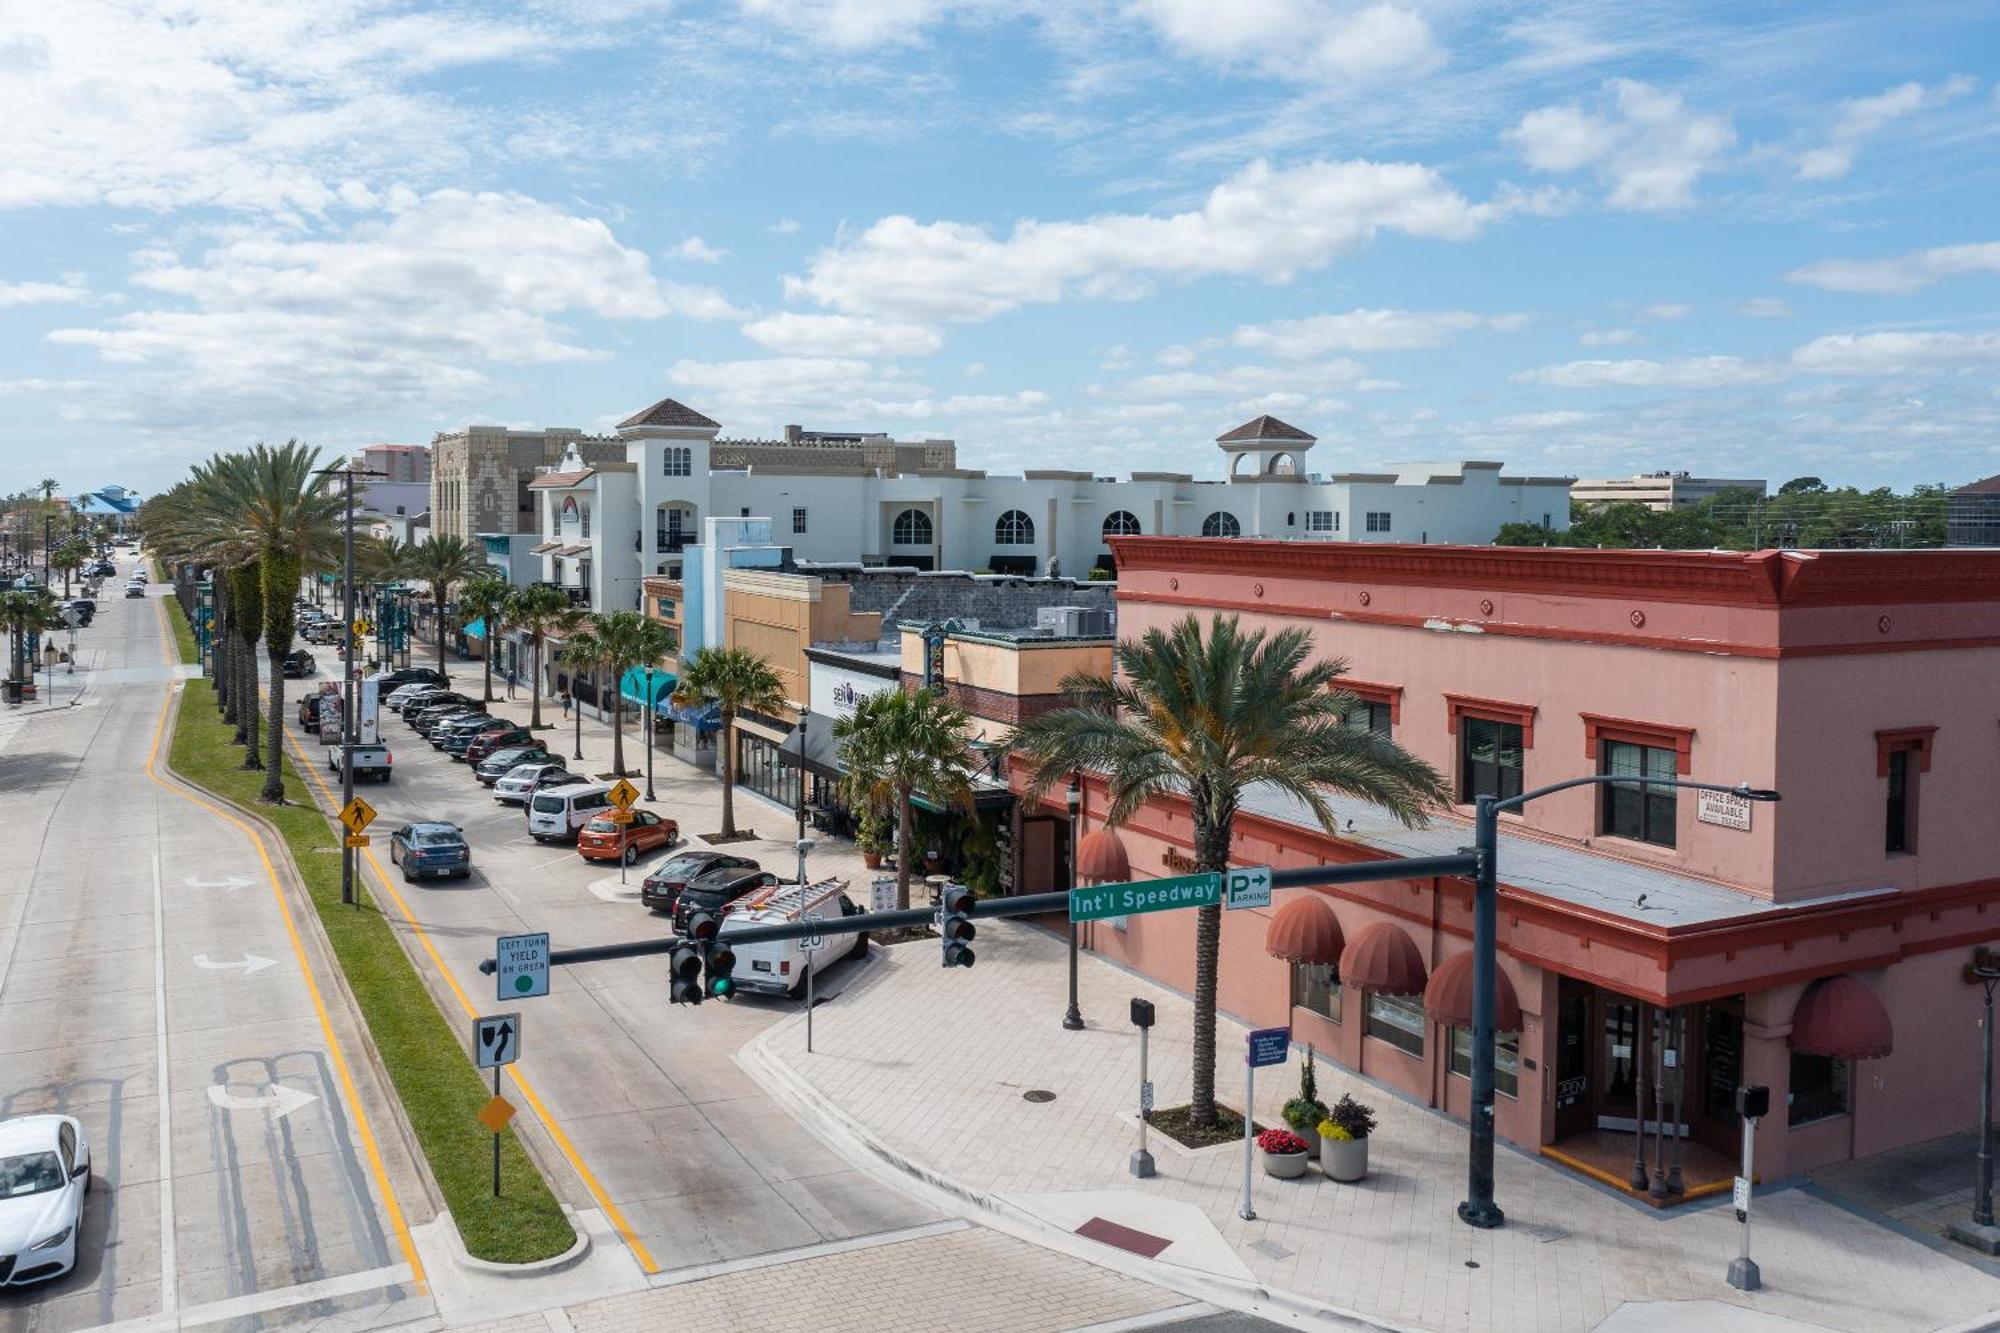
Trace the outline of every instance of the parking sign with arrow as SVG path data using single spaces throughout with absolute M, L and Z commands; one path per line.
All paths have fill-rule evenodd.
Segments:
M 516 1012 L 476 1018 L 474 1040 L 477 1064 L 482 1070 L 516 1062 L 519 1057 L 521 1041 L 520 1015 Z

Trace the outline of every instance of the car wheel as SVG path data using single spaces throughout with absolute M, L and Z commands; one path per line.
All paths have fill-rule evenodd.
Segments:
M 623 854 L 623 861 L 625 865 L 629 866 L 635 863 L 638 858 L 638 848 L 628 845 Z
M 854 943 L 847 956 L 851 959 L 865 957 L 868 946 L 868 933 L 864 931 L 856 934 Z
M 810 964 L 805 967 L 802 967 L 798 978 L 787 992 L 788 998 L 795 1000 L 802 1000 L 805 996 Z
M 415 877 L 405 868 L 402 873 L 402 879 L 407 884 L 411 884 L 416 882 Z

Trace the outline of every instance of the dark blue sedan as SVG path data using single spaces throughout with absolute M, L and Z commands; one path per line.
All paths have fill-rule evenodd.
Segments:
M 471 851 L 463 833 L 457 826 L 442 822 L 425 822 L 405 825 L 395 830 L 390 839 L 390 860 L 401 867 L 404 880 L 409 883 L 426 876 L 466 878 L 471 872 Z

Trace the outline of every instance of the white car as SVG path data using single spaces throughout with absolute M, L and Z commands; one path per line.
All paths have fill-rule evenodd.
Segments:
M 0 1121 L 0 1288 L 51 1279 L 70 1271 L 75 1265 L 85 1197 L 91 1182 L 90 1155 L 80 1122 L 65 1115 L 34 1115 Z
M 525 805 L 531 796 L 540 790 L 559 784 L 553 779 L 561 779 L 561 786 L 586 780 L 568 773 L 562 761 L 552 759 L 526 762 L 515 766 L 493 784 L 494 799 L 501 804 Z

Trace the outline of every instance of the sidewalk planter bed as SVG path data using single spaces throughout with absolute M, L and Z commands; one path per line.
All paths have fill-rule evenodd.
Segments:
M 1350 1183 L 1359 1181 L 1367 1175 L 1369 1137 L 1376 1123 L 1372 1108 L 1357 1102 L 1350 1096 L 1344 1095 L 1318 1127 L 1320 1137 L 1319 1154 L 1322 1171 L 1331 1180 Z
M 1287 1130 L 1270 1129 L 1257 1136 L 1256 1141 L 1266 1175 L 1281 1179 L 1296 1179 L 1304 1176 L 1311 1154 L 1304 1138 Z

